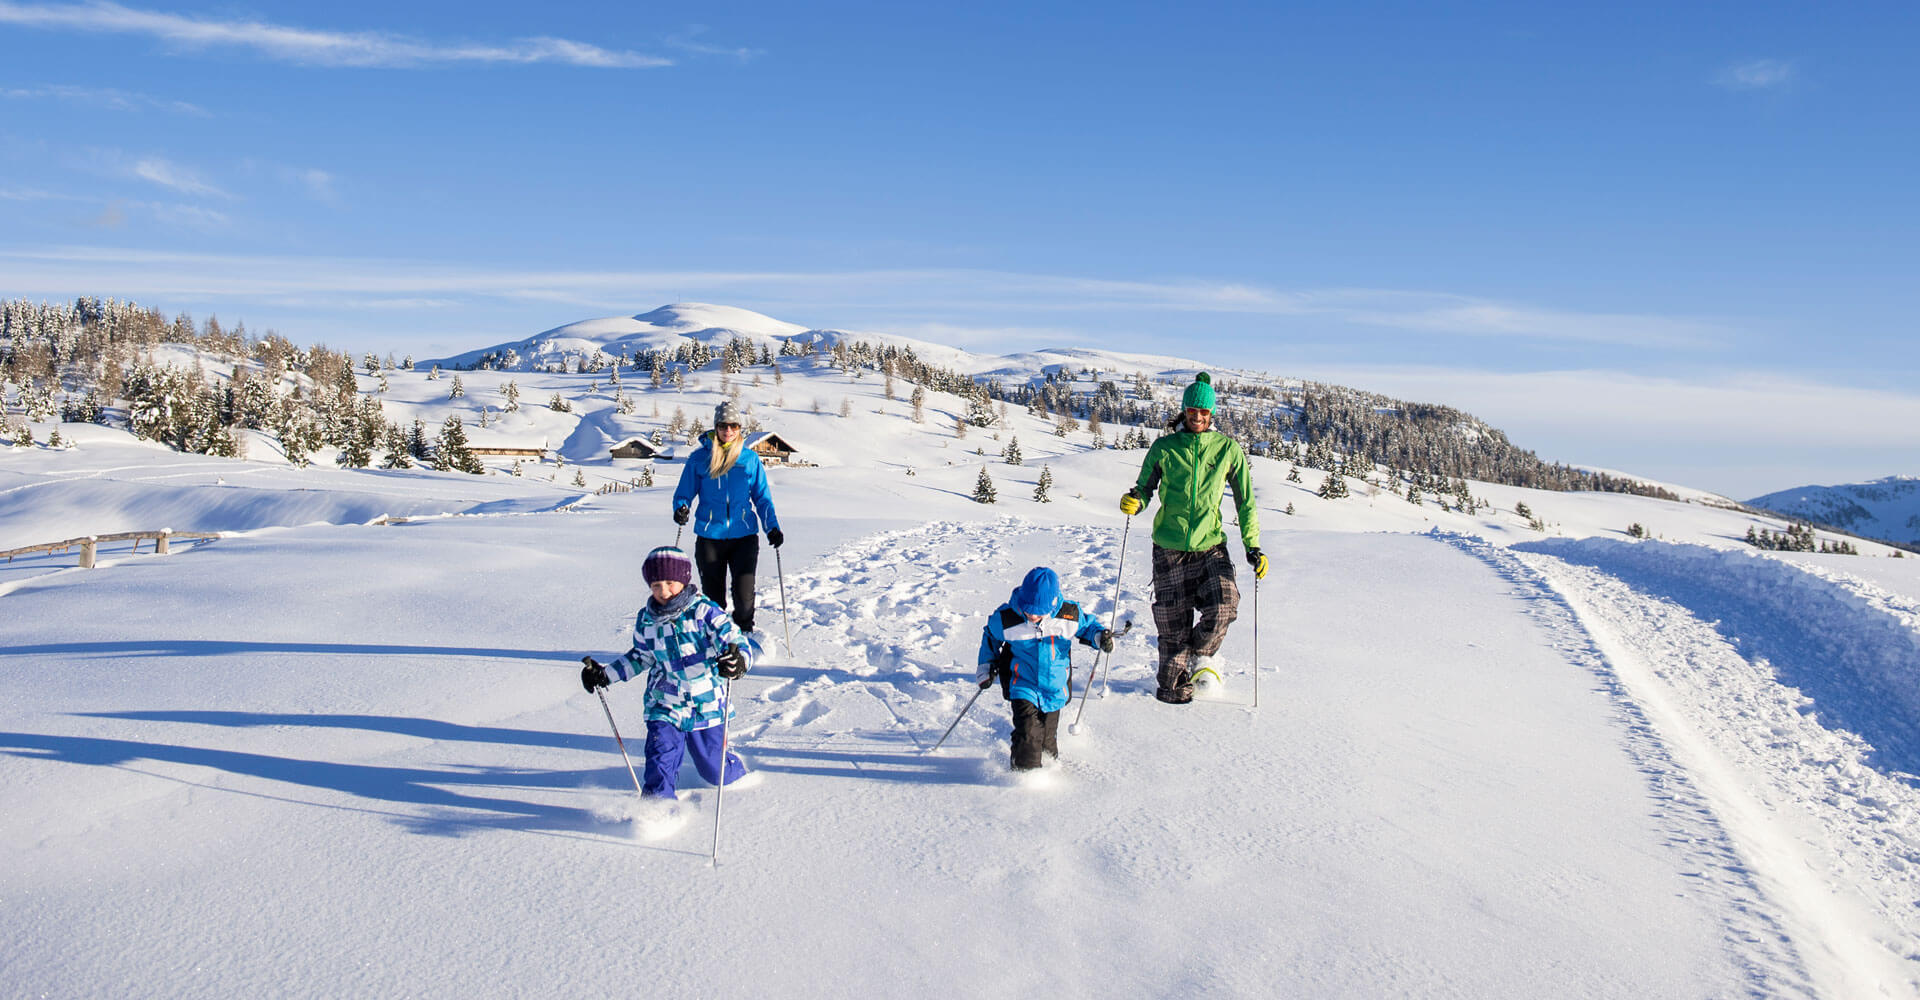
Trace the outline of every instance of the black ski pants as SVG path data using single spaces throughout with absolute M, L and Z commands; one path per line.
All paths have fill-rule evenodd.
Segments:
M 1158 632 L 1159 669 L 1157 682 L 1162 690 L 1173 690 L 1191 685 L 1190 656 L 1214 656 L 1222 646 L 1228 626 L 1236 620 L 1239 597 L 1233 563 L 1224 543 L 1207 550 L 1192 553 L 1155 546 L 1152 552 L 1154 597 L 1152 612 Z
M 1012 703 L 1013 725 L 1011 744 L 1012 766 L 1018 770 L 1030 770 L 1041 766 L 1043 753 L 1058 757 L 1058 727 L 1060 711 L 1042 712 L 1035 703 L 1024 699 L 1015 699 Z
M 739 538 L 719 539 L 697 537 L 694 554 L 702 592 L 725 610 L 729 605 L 728 577 L 731 573 L 731 617 L 742 630 L 752 631 L 754 625 L 755 603 L 755 581 L 759 544 L 758 535 L 748 535 Z

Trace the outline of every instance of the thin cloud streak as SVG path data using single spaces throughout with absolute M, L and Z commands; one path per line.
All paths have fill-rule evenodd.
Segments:
M 231 194 L 201 179 L 195 171 L 159 157 L 150 156 L 140 158 L 124 167 L 124 172 L 129 176 L 187 194 L 231 198 Z
M 1309 317 L 1403 331 L 1524 340 L 1673 348 L 1721 342 L 1727 331 L 1702 321 L 1666 317 L 1550 310 L 1449 294 L 1368 289 L 1344 289 L 1284 292 L 1239 283 L 1198 281 L 1142 282 L 950 269 L 894 270 L 827 273 L 791 272 L 479 271 L 396 260 L 251 258 L 81 248 L 70 249 L 0 254 L 43 265 L 38 281 L 55 286 L 71 284 L 182 293 L 272 295 L 329 292 L 427 298 L 457 294 L 623 310 L 684 293 L 715 300 L 777 298 L 816 310 L 858 303 L 863 307 L 938 308 L 1044 313 L 1144 310 L 1260 316 Z M 124 285 L 108 279 L 100 265 L 125 264 Z M 158 173 L 184 185 L 191 177 Z
M 1740 91 L 1772 90 L 1787 87 L 1795 81 L 1797 74 L 1795 66 L 1790 62 L 1773 59 L 1753 59 L 1731 65 L 1723 69 L 1715 78 L 1715 83 L 1726 89 Z
M 110 88 L 92 88 L 64 85 L 48 85 L 39 87 L 0 89 L 0 97 L 17 100 L 55 100 L 126 112 L 159 111 L 206 118 L 214 117 L 211 112 L 194 104 Z
M 672 60 L 628 51 L 616 51 L 566 39 L 536 36 L 504 45 L 470 43 L 450 44 L 416 41 L 373 32 L 342 32 L 302 29 L 253 20 L 219 21 L 131 8 L 108 2 L 67 5 L 29 5 L 0 2 L 0 23 L 54 30 L 143 35 L 186 48 L 232 47 L 251 50 L 272 58 L 312 65 L 358 68 L 400 68 L 452 63 L 561 64 L 593 68 L 633 69 L 671 66 Z

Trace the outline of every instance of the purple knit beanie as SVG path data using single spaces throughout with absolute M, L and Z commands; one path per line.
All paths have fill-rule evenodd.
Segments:
M 649 552 L 643 563 L 642 572 L 643 580 L 649 585 L 661 581 L 675 581 L 687 586 L 692 581 L 693 565 L 687 554 L 673 546 L 661 546 Z

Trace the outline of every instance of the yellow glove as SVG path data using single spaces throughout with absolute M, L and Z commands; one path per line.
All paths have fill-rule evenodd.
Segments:
M 1259 548 L 1248 550 L 1247 557 L 1249 562 L 1253 569 L 1257 579 L 1263 579 L 1267 574 L 1269 566 L 1269 561 Z
M 1120 510 L 1126 515 L 1131 516 L 1140 512 L 1144 506 L 1142 500 L 1131 491 L 1121 497 Z

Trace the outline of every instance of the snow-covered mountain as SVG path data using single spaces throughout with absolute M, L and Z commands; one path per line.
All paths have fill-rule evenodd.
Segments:
M 1143 454 L 1016 405 L 984 427 L 964 422 L 972 398 L 815 357 L 727 374 L 710 365 L 661 386 L 607 372 L 477 371 L 355 374 L 360 400 L 402 425 L 466 421 L 477 441 L 538 449 L 538 458 L 487 457 L 487 474 L 336 466 L 332 444 L 299 467 L 256 431 L 244 459 L 185 454 L 96 423 L 30 419 L 32 444 L 0 449 L 0 549 L 157 527 L 221 533 L 202 544 L 100 541 L 94 570 L 66 551 L 24 553 L 0 566 L 0 930 L 9 942 L 0 996 L 215 996 L 673 994 L 799 997 L 1051 993 L 1094 996 L 1899 997 L 1920 994 L 1920 725 L 1920 561 L 1868 543 L 1860 556 L 1755 550 L 1740 538 L 1786 524 L 1677 487 L 1673 499 L 1471 482 L 1472 504 L 1371 469 L 1342 499 L 1319 494 L 1334 472 L 1251 458 L 1269 577 L 1241 576 L 1240 616 L 1222 652 L 1226 695 L 1179 709 L 1154 701 L 1149 520 L 1116 510 Z M 780 649 L 736 684 L 733 740 L 764 780 L 724 799 L 687 776 L 686 827 L 650 840 L 600 702 L 579 688 L 579 655 L 623 650 L 640 601 L 639 557 L 679 535 L 668 513 L 679 461 L 611 458 L 609 444 L 657 434 L 672 443 L 727 398 L 814 464 L 769 470 L 786 544 L 760 552 L 760 620 Z M 1034 564 L 1052 565 L 1091 615 L 1137 622 L 1090 685 L 1088 650 L 1075 653 L 1078 732 L 1063 724 L 1061 760 L 1024 779 L 1006 772 L 1007 706 L 972 682 L 982 619 Z M 1096 368 L 1167 410 L 1180 388 L 1177 358 L 1140 366 L 1045 350 L 998 360 L 1007 382 Z M 615 684 L 605 697 L 636 756 L 644 706 L 635 684 Z M 184 359 L 219 380 L 227 362 Z M 998 502 L 971 498 L 984 475 Z
M 1159 372 L 1195 371 L 1205 366 L 1186 359 L 1079 348 L 1046 350 L 1003 356 L 984 355 L 886 332 L 807 328 L 740 307 L 680 301 L 632 316 L 603 317 L 574 322 L 525 338 L 420 363 L 467 369 L 481 365 L 500 371 L 566 371 L 590 367 L 596 355 L 608 360 L 697 343 L 716 349 L 737 338 L 777 353 L 787 344 L 825 350 L 843 341 L 910 349 L 921 362 L 965 373 L 1009 379 L 1035 378 L 1053 370 L 1088 367 Z
M 1828 486 L 1807 486 L 1770 493 L 1747 501 L 1749 505 L 1791 517 L 1838 528 L 1860 536 L 1911 545 L 1920 544 L 1920 476 L 1898 475 L 1863 483 Z

